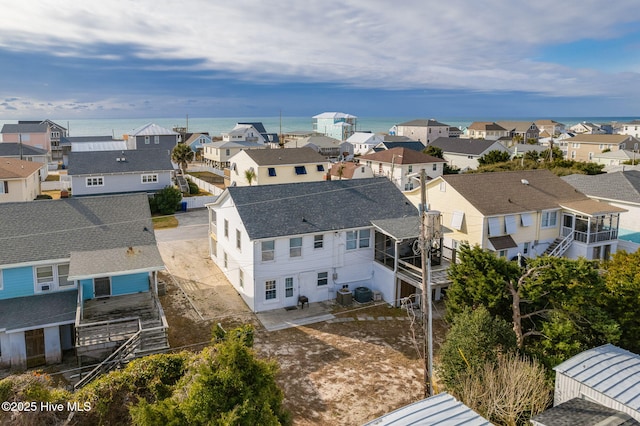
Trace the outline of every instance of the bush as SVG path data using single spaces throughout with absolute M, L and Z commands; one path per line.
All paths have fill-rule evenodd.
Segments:
M 198 186 L 193 182 L 189 179 L 187 179 L 187 181 L 189 188 L 189 193 L 192 195 L 198 194 L 200 190 Z
M 181 191 L 172 186 L 167 186 L 156 194 L 149 202 L 152 215 L 158 213 L 162 214 L 173 214 L 179 207 L 182 197 Z
M 36 196 L 35 200 L 43 200 L 48 199 L 48 200 L 52 199 L 52 196 L 48 194 L 40 194 Z

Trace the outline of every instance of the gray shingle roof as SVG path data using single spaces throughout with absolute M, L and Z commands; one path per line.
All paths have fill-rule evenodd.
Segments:
M 102 250 L 122 247 L 152 245 L 156 245 L 148 202 L 148 197 L 144 194 L 133 194 L 63 199 L 0 204 L 0 265 L 26 263 L 45 260 L 70 258 L 70 252 Z
M 416 151 L 421 152 L 425 149 L 425 145 L 421 142 L 417 141 L 406 141 L 390 142 L 386 141 L 377 145 L 376 148 L 383 147 L 387 149 L 387 150 L 398 147 L 400 148 L 404 148 Z
M 302 148 L 266 149 L 255 149 L 243 151 L 257 164 L 260 166 L 290 164 L 316 163 L 320 162 L 325 164 L 326 158 L 311 148 L 304 147 Z
M 433 119 L 417 119 L 398 124 L 396 125 L 399 126 L 424 127 L 434 127 L 438 126 L 443 127 L 449 127 L 449 125 L 439 122 Z
M 260 186 L 230 187 L 226 189 L 234 202 L 251 240 L 371 226 L 371 220 L 398 218 L 409 216 L 417 216 L 417 210 L 391 181 L 385 178 L 298 183 Z
M 611 200 L 617 200 L 635 203 L 640 203 L 640 171 L 634 170 L 624 171 L 590 176 L 586 175 L 576 174 L 562 177 L 563 180 L 571 185 L 578 190 L 589 196 Z
M 5 142 L 0 144 L 0 157 L 11 156 L 19 156 L 21 148 L 19 143 L 13 143 Z M 47 155 L 48 151 L 43 149 L 24 144 L 22 144 L 22 152 L 23 156 L 40 156 Z
M 48 125 L 43 122 L 41 123 L 31 123 L 9 124 L 4 124 L 0 133 L 6 134 L 23 133 L 47 133 Z
M 174 170 L 170 157 L 169 151 L 164 149 L 151 149 L 145 150 L 103 151 L 71 152 L 69 158 L 68 175 L 77 175 L 111 173 L 123 173 L 153 171 L 169 171 Z M 125 158 L 125 161 L 117 161 L 116 158 Z
M 0 330 L 5 329 L 9 330 L 27 328 L 37 326 L 48 323 L 73 323 L 75 320 L 77 301 L 77 290 L 63 291 L 33 296 L 30 296 L 0 300 Z
M 164 264 L 156 244 L 147 246 L 117 247 L 119 248 L 92 251 L 72 252 L 71 257 L 69 273 L 69 280 L 82 279 L 90 277 L 118 275 L 123 272 L 156 270 L 160 269 L 164 269 Z
M 541 424 L 545 426 L 573 426 L 577 425 L 584 426 L 604 426 L 602 425 L 631 426 L 640 425 L 640 423 L 627 414 L 585 399 L 578 398 L 574 398 L 570 400 L 551 408 L 532 418 L 535 424 Z
M 497 142 L 493 140 L 458 138 L 449 138 L 441 137 L 428 144 L 441 148 L 444 153 L 452 153 L 472 155 L 481 155 L 494 144 Z

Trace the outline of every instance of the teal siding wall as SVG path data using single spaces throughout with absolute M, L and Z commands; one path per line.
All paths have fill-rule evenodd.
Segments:
M 80 285 L 82 286 L 83 296 L 83 300 L 93 299 L 94 295 L 93 284 L 93 280 L 91 279 L 87 279 L 85 280 L 80 280 Z
M 2 274 L 2 280 L 3 288 L 0 292 L 0 299 L 7 299 L 34 295 L 34 286 L 33 267 L 29 266 L 24 267 L 14 268 L 0 270 Z
M 149 291 L 149 273 L 138 273 L 140 274 L 135 274 L 120 276 L 114 276 L 111 280 L 111 290 L 113 296 L 118 295 L 136 293 Z

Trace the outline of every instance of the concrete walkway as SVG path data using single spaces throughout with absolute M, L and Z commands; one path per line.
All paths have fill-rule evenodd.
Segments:
M 323 302 L 311 303 L 302 310 L 299 306 L 295 309 L 289 310 L 282 308 L 255 314 L 267 331 L 274 331 L 336 319 L 335 316 L 330 313 L 333 306 L 332 302 L 327 301 Z

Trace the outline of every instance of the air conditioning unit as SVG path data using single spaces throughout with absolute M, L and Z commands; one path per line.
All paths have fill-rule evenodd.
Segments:
M 39 288 L 41 292 L 47 292 L 51 290 L 51 283 L 42 283 L 38 285 L 40 286 Z

